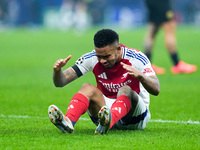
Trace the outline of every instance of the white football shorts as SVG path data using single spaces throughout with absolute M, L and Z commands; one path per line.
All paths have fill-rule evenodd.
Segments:
M 122 130 L 129 130 L 140 129 L 144 129 L 149 120 L 150 120 L 151 116 L 150 112 L 148 108 L 145 104 L 140 96 L 138 94 L 139 99 L 138 103 L 134 112 L 133 112 L 132 116 L 126 116 L 119 120 L 113 127 L 114 128 Z M 112 104 L 115 102 L 115 99 L 107 98 L 109 97 L 104 96 L 105 101 L 107 106 L 111 109 Z

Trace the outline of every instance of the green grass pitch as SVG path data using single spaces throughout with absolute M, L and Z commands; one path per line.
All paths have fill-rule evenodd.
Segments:
M 145 149 L 162 149 L 195 150 L 200 149 L 200 87 L 200 70 L 192 74 L 184 75 L 173 75 L 170 73 L 171 61 L 164 45 L 163 32 L 161 31 L 158 36 L 154 45 L 153 62 L 167 69 L 167 74 L 158 76 L 161 86 L 161 91 L 159 97 L 151 96 L 150 108 L 152 119 L 144 130 L 140 131 L 122 131 L 112 130 L 106 135 L 94 135 L 95 126 L 90 120 L 86 112 L 75 125 L 75 134 L 63 134 L 49 121 L 47 110 L 49 105 L 55 104 L 65 113 L 71 98 L 79 89 L 83 83 L 87 82 L 96 85 L 92 73 L 82 77 L 65 87 L 61 88 L 54 87 L 52 79 L 53 65 L 57 59 L 64 58 L 71 54 L 72 58 L 64 69 L 73 65 L 76 60 L 83 54 L 93 50 L 93 35 L 98 30 L 92 29 L 81 35 L 76 34 L 71 31 L 65 32 L 41 30 L 33 32 L 25 29 L 0 32 L 0 149 L 5 150 L 20 149 L 80 149 Z M 178 49 L 181 60 L 194 64 L 200 67 L 200 30 L 193 27 L 178 27 L 177 34 Z M 127 31 L 116 30 L 120 36 L 120 42 L 127 46 L 143 51 L 142 46 L 145 28 L 140 28 Z

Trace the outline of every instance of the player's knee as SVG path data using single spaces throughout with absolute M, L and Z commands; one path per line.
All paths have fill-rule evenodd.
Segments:
M 92 90 L 93 89 L 93 85 L 92 85 L 88 83 L 84 83 L 81 88 L 87 90 Z
M 120 95 L 124 95 L 128 97 L 130 99 L 133 106 L 137 105 L 138 101 L 138 94 L 134 91 L 128 86 L 126 86 L 128 85 L 124 86 L 120 88 L 117 96 L 119 97 Z
M 119 97 L 120 95 L 124 95 L 130 98 L 131 98 L 131 93 L 132 89 L 128 86 L 126 85 L 120 88 L 119 89 L 117 96 Z
M 94 94 L 96 91 L 96 87 L 95 86 L 88 83 L 84 83 L 79 91 L 79 92 L 84 93 L 86 94 L 84 95 L 88 95 L 86 96 L 91 97 L 93 94 L 94 96 Z

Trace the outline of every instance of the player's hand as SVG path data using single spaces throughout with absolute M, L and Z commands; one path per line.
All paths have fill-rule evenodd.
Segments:
M 126 64 L 122 62 L 120 64 L 122 65 L 124 69 L 128 71 L 129 74 L 136 78 L 138 78 L 142 75 L 140 71 L 132 66 Z
M 70 54 L 68 57 L 64 59 L 60 59 L 57 61 L 55 63 L 53 67 L 54 71 L 58 71 L 62 69 L 61 68 L 65 66 L 67 62 L 71 59 L 72 56 Z

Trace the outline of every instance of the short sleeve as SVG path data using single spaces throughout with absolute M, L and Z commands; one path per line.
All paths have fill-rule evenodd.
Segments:
M 82 55 L 76 62 L 75 64 L 83 75 L 93 70 L 94 67 L 97 62 L 96 54 L 94 50 L 92 52 Z

